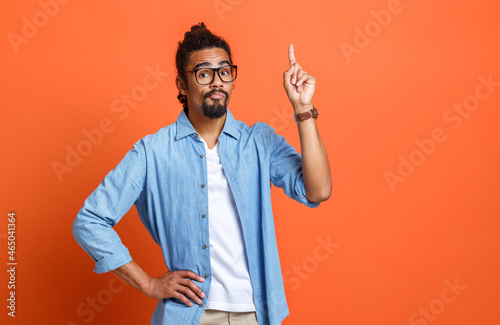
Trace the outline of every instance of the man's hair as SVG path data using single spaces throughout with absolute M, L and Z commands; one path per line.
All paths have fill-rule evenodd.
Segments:
M 188 87 L 186 75 L 184 73 L 191 53 L 195 51 L 204 50 L 202 49 L 219 48 L 225 50 L 228 55 L 230 63 L 232 64 L 231 52 L 228 43 L 223 38 L 212 33 L 208 30 L 203 22 L 202 22 L 197 25 L 193 25 L 190 31 L 186 32 L 183 40 L 178 43 L 178 47 L 176 55 L 176 65 L 178 76 L 180 76 L 186 88 Z M 177 97 L 183 106 L 184 109 L 187 115 L 188 105 L 186 96 L 180 93 Z

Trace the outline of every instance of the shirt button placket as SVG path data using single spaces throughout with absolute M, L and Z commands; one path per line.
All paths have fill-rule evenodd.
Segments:
M 202 218 L 205 219 L 206 219 L 207 214 L 202 214 Z M 207 249 L 207 245 L 203 245 L 202 248 L 203 250 Z M 204 158 L 205 156 L 202 152 L 200 155 L 200 158 Z M 205 188 L 205 184 L 201 184 L 201 188 Z M 207 274 L 205 274 L 204 277 L 207 278 L 210 276 Z M 199 304 L 199 307 L 203 307 L 203 304 Z M 196 133 L 195 135 L 196 139 L 198 136 Z

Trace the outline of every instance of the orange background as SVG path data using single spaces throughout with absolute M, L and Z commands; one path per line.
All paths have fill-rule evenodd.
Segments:
M 16 319 L 7 316 L 8 274 L 0 269 L 1 324 L 148 324 L 157 302 L 116 280 L 112 272 L 103 275 L 93 274 L 94 263 L 72 238 L 71 225 L 84 200 L 137 140 L 175 121 L 181 108 L 176 98 L 174 58 L 177 43 L 190 26 L 203 20 L 211 30 L 229 40 L 239 72 L 229 107 L 237 118 L 250 125 L 260 120 L 270 124 L 299 150 L 298 136 L 290 105 L 282 87 L 282 73 L 287 67 L 287 44 L 294 43 L 298 62 L 318 80 L 314 102 L 320 112 L 318 123 L 331 163 L 334 191 L 331 199 L 312 211 L 290 200 L 277 188 L 272 195 L 281 260 L 290 312 L 283 324 L 411 324 L 500 324 L 499 199 L 500 85 L 487 90 L 477 78 L 500 82 L 500 5 L 495 0 L 471 1 L 442 0 L 286 1 L 241 0 L 106 2 L 68 1 L 55 7 L 52 0 L 1 3 L 1 129 L 2 149 L 1 170 L 0 265 L 7 270 L 7 212 L 16 211 L 16 251 Z M 161 253 L 139 221 L 134 207 L 115 228 L 135 259 L 148 273 L 157 276 L 165 271 Z M 112 130 L 86 152 L 86 156 L 58 178 L 52 165 L 65 163 L 68 148 L 75 150 L 86 139 L 83 132 L 96 129 L 104 119 Z M 112 103 L 135 90 L 141 100 L 126 117 L 112 110 Z M 148 66 L 167 73 L 154 89 L 139 93 Z M 465 100 L 474 111 L 452 111 Z M 329 240 L 337 245 L 327 253 L 320 242 Z M 460 289 L 448 290 L 447 283 L 458 282 Z M 401 161 L 414 161 L 414 167 L 401 167 Z M 43 14 L 43 3 L 53 4 L 46 9 L 53 15 Z M 388 183 L 387 174 L 401 177 Z M 427 144 L 426 155 L 416 143 Z M 390 19 L 379 12 L 390 8 Z M 24 25 L 37 22 L 36 31 Z M 475 100 L 476 88 L 483 99 Z M 430 141 L 434 131 L 442 134 Z

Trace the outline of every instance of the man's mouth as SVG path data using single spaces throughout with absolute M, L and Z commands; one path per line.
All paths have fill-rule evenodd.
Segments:
M 215 92 L 207 96 L 210 98 L 213 99 L 224 99 L 226 97 L 224 93 L 220 92 Z

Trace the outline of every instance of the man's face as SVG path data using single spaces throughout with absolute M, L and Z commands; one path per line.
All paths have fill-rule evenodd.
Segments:
M 216 72 L 213 81 L 207 85 L 201 85 L 196 81 L 194 73 L 187 73 L 186 75 L 188 86 L 185 90 L 187 98 L 189 110 L 189 114 L 194 114 L 199 113 L 209 118 L 218 118 L 225 115 L 229 101 L 233 84 L 232 82 L 227 83 L 222 81 Z M 213 48 L 196 51 L 191 53 L 188 63 L 186 67 L 186 71 L 192 71 L 201 68 L 216 68 L 230 65 L 230 61 L 227 52 L 220 48 Z

